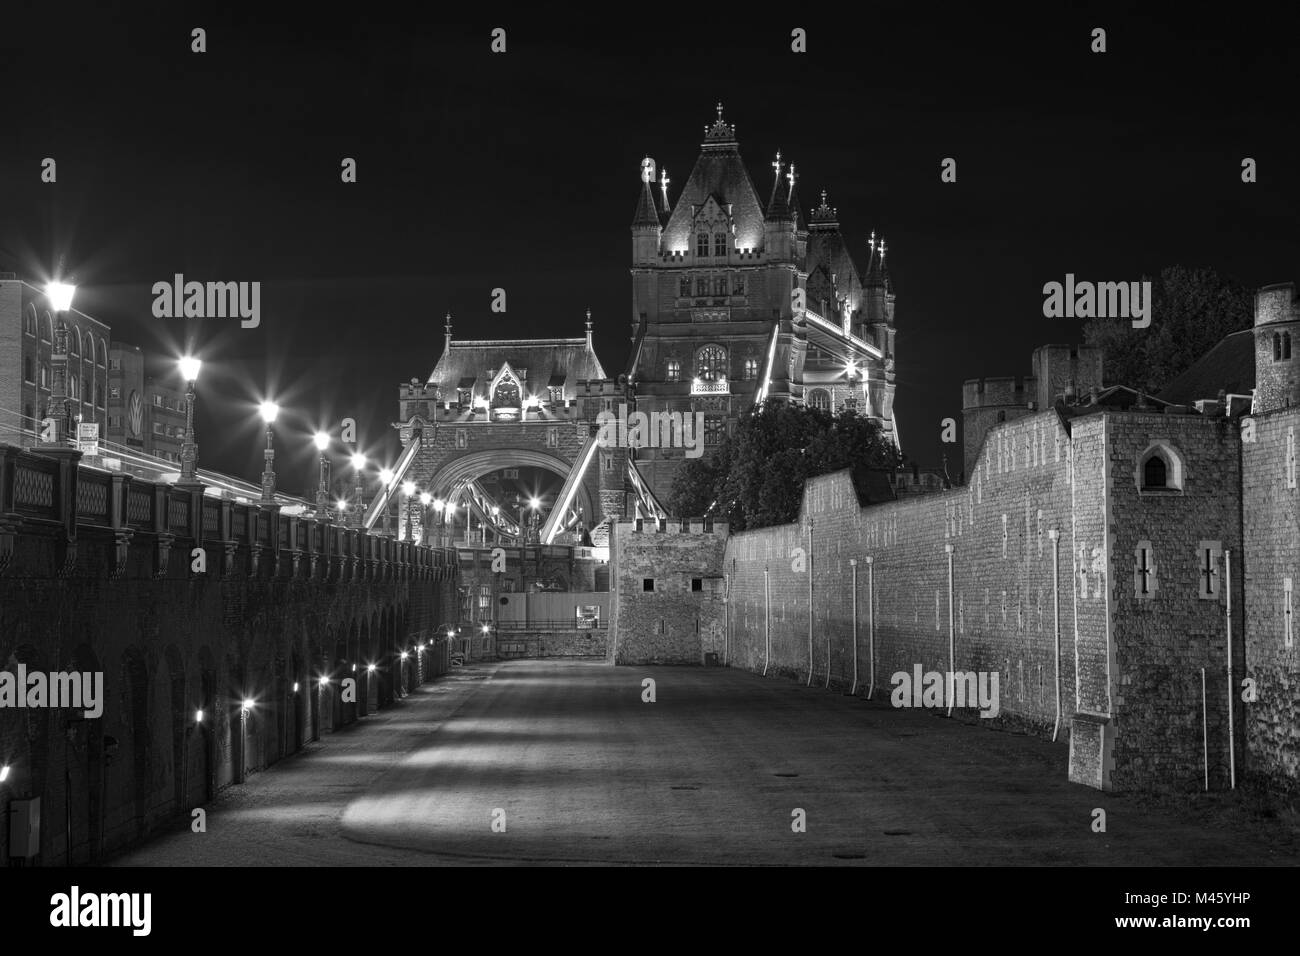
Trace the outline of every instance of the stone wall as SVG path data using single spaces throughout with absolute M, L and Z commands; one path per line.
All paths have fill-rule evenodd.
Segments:
M 684 531 L 680 521 L 636 521 L 618 521 L 611 536 L 612 607 L 608 659 L 617 664 L 704 664 L 706 654 L 722 654 L 725 649 L 725 609 L 721 568 L 727 533 L 726 523 L 716 523 L 707 530 L 701 521 L 690 522 Z
M 76 452 L 45 456 L 0 449 L 0 671 L 103 673 L 103 712 L 87 718 L 80 709 L 0 707 L 0 760 L 11 770 L 0 790 L 0 821 L 14 799 L 41 798 L 40 865 L 85 864 L 139 840 L 176 814 L 187 814 L 224 788 L 302 748 L 303 744 L 387 705 L 447 667 L 447 648 L 434 632 L 447 607 L 455 608 L 455 556 L 249 506 L 204 497 L 194 492 L 76 468 Z M 0 827 L 0 860 L 10 861 L 8 825 Z M 356 680 L 355 702 L 343 702 L 343 680 Z

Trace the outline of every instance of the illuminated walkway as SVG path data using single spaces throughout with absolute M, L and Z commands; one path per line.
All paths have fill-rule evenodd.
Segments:
M 1263 830 L 1230 805 L 1185 821 L 1145 808 L 1134 798 L 1103 794 L 1066 782 L 1067 747 L 779 681 L 722 669 L 611 667 L 592 662 L 517 662 L 457 669 L 448 677 L 227 792 L 208 809 L 208 833 L 169 833 L 115 862 L 140 865 L 413 864 L 526 861 L 581 861 L 756 864 L 1296 864 L 1300 849 L 1281 838 L 1281 826 Z M 1089 828 L 1095 806 L 1107 810 L 1107 833 Z M 656 679 L 657 702 L 642 702 L 642 678 Z M 806 833 L 791 832 L 796 808 L 806 813 Z M 1199 806 L 1235 802 L 1220 794 Z

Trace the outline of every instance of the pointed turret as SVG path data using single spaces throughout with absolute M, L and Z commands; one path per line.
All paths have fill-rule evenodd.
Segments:
M 652 184 L 655 178 L 655 164 L 653 159 L 648 156 L 641 161 L 642 189 L 631 227 L 633 238 L 633 264 L 646 264 L 656 261 L 659 255 L 662 230 L 653 192 Z
M 794 235 L 794 224 L 787 201 L 787 188 L 782 176 L 783 165 L 779 150 L 772 165 L 775 172 L 772 194 L 768 206 L 764 224 L 764 249 L 767 256 L 774 260 L 793 259 L 795 250 Z

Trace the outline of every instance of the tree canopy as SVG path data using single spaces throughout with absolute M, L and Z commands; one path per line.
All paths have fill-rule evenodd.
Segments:
M 1085 343 L 1103 348 L 1106 384 L 1121 384 L 1156 394 L 1206 353 L 1226 335 L 1253 326 L 1253 290 L 1221 276 L 1210 268 L 1166 267 L 1152 283 L 1151 326 L 1141 329 L 1133 328 L 1129 318 L 1090 319 L 1083 327 Z
M 848 411 L 835 415 L 817 409 L 784 403 L 766 403 L 759 409 L 746 412 L 740 419 L 734 434 L 728 437 L 714 456 L 688 460 L 675 479 L 667 505 L 673 514 L 686 517 L 706 514 L 730 522 L 733 531 L 792 522 L 798 518 L 805 479 L 847 468 L 896 469 L 900 458 L 894 445 L 884 436 L 879 423 Z

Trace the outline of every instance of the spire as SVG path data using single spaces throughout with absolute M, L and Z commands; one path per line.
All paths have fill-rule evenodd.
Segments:
M 776 154 L 776 158 L 772 165 L 775 171 L 775 176 L 772 195 L 768 205 L 766 220 L 770 222 L 787 222 L 792 220 L 787 200 L 787 190 L 783 188 L 781 171 L 783 166 L 779 149 Z
M 445 332 L 444 348 L 444 352 L 449 351 L 452 339 L 452 332 L 451 313 L 447 311 L 445 318 L 445 324 L 444 328 Z
M 593 325 L 591 315 L 591 309 L 587 307 L 586 314 L 585 328 L 586 330 L 586 345 L 588 349 L 592 349 L 592 331 Z
M 787 200 L 791 216 L 798 229 L 804 226 L 802 210 L 799 203 L 797 189 L 797 177 L 795 164 L 791 162 L 787 176 L 789 183 L 789 192 Z
M 890 283 L 889 275 L 885 260 L 886 252 L 886 244 L 883 237 L 877 239 L 875 231 L 873 229 L 869 242 L 869 260 L 866 274 L 863 285 L 870 287 L 882 287 L 888 290 Z
M 660 181 L 662 196 L 662 215 L 667 216 L 671 211 L 668 195 L 668 187 L 670 181 L 667 168 L 665 167 L 661 171 Z
M 639 226 L 649 226 L 660 227 L 660 222 L 656 208 L 651 185 L 654 179 L 655 171 L 654 160 L 647 156 L 641 163 L 641 177 L 643 184 L 637 207 L 632 224 L 633 229 Z

